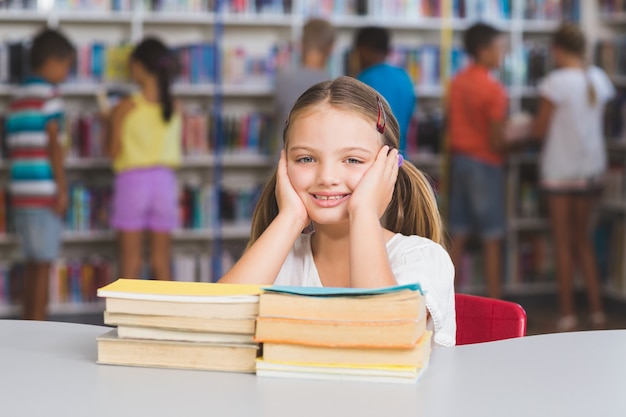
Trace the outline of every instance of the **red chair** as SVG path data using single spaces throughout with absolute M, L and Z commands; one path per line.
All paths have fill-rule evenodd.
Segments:
M 461 345 L 485 342 L 526 336 L 526 313 L 522 306 L 512 302 L 464 294 L 455 294 L 456 308 L 456 320 L 457 326 L 456 341 L 457 345 Z

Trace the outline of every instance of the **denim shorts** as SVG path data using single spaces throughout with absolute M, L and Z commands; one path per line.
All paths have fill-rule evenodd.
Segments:
M 504 234 L 505 225 L 504 171 L 502 167 L 491 165 L 463 155 L 456 154 L 452 156 L 451 165 L 451 191 L 450 198 L 449 229 L 451 235 L 465 235 L 475 231 L 483 239 L 501 238 Z
M 175 172 L 171 168 L 161 167 L 153 167 L 151 168 L 140 168 L 124 171 L 116 175 L 114 185 L 113 202 L 111 224 L 114 229 L 125 231 L 132 231 L 149 230 L 157 232 L 169 232 L 177 228 L 179 224 L 178 189 Z
M 26 261 L 47 262 L 53 261 L 58 258 L 61 244 L 61 239 L 63 228 L 63 223 L 60 217 L 51 210 L 44 208 L 17 208 L 13 210 L 13 217 L 15 230 L 21 245 L 23 255 Z

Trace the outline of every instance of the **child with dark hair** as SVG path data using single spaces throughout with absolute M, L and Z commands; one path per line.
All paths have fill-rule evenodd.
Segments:
M 180 142 L 182 124 L 180 112 L 171 94 L 171 84 L 177 69 L 175 58 L 161 41 L 155 38 L 146 38 L 136 46 L 129 59 L 131 79 L 141 87 L 139 92 L 121 101 L 113 110 L 110 122 L 110 136 L 109 151 L 114 160 L 113 166 L 116 173 L 114 186 L 112 226 L 119 231 L 119 256 L 121 264 L 120 273 L 125 278 L 139 278 L 142 262 L 143 231 L 149 231 L 151 240 L 151 266 L 155 279 L 171 280 L 170 259 L 170 232 L 178 226 L 177 184 L 174 168 L 179 165 L 181 157 Z
M 359 63 L 360 72 L 356 78 L 378 91 L 386 99 L 398 121 L 400 128 L 400 137 L 399 150 L 403 154 L 406 149 L 406 135 L 415 106 L 416 101 L 412 81 L 406 72 L 401 68 L 393 66 L 386 62 L 387 57 L 391 51 L 389 30 L 379 27 L 366 27 L 359 30 L 356 34 L 354 44 Z
M 504 147 L 504 129 L 507 112 L 507 94 L 501 83 L 491 75 L 490 71 L 499 68 L 503 52 L 502 38 L 496 28 L 480 23 L 472 26 L 465 32 L 464 43 L 472 62 L 455 76 L 450 85 L 448 109 L 449 146 L 451 153 L 451 185 L 449 219 L 449 228 L 452 239 L 451 254 L 455 266 L 459 271 L 467 239 L 471 232 L 477 231 L 483 243 L 485 272 L 488 295 L 497 299 L 501 295 L 500 284 L 502 269 L 501 263 L 502 241 L 505 232 L 503 151 Z
M 552 56 L 556 67 L 539 85 L 540 102 L 532 133 L 532 137 L 544 140 L 540 161 L 540 181 L 546 196 L 554 243 L 561 315 L 557 323 L 557 330 L 568 331 L 577 329 L 578 321 L 574 306 L 573 282 L 574 268 L 578 263 L 584 276 L 591 315 L 590 324 L 596 328 L 603 328 L 606 323 L 602 305 L 600 284 L 591 236 L 593 208 L 601 188 L 601 180 L 607 168 L 607 158 L 602 127 L 603 113 L 606 102 L 612 98 L 615 93 L 614 87 L 604 71 L 597 67 L 587 65 L 584 57 L 586 41 L 582 32 L 576 25 L 567 23 L 561 26 L 552 36 Z
M 61 33 L 50 29 L 44 29 L 33 38 L 29 58 L 30 74 L 14 92 L 15 98 L 9 108 L 5 125 L 7 146 L 11 168 L 10 173 L 9 187 L 14 218 L 14 227 L 20 241 L 26 264 L 23 298 L 23 319 L 42 320 L 46 318 L 50 265 L 58 256 L 61 242 L 62 220 L 68 202 L 66 181 L 63 169 L 62 133 L 64 129 L 64 106 L 56 85 L 64 81 L 71 69 L 75 55 L 75 50 L 71 42 Z

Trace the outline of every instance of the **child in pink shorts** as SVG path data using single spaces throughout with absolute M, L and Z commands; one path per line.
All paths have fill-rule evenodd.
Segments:
M 120 275 L 125 278 L 139 278 L 142 264 L 142 244 L 144 232 L 149 232 L 151 241 L 150 262 L 153 278 L 163 280 L 171 280 L 170 255 L 170 235 L 172 230 L 178 227 L 177 183 L 174 170 L 180 163 L 181 116 L 171 95 L 170 86 L 176 67 L 174 59 L 165 45 L 156 38 L 145 38 L 134 50 L 130 58 L 131 79 L 141 87 L 139 92 L 121 101 L 112 111 L 109 150 L 114 160 L 113 166 L 116 173 L 114 187 L 112 225 L 118 232 L 119 242 Z

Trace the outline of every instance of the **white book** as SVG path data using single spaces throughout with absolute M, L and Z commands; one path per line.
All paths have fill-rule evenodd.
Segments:
M 226 344 L 255 344 L 253 338 L 255 337 L 251 334 L 236 334 L 208 332 L 199 332 L 157 328 L 129 326 L 118 326 L 117 331 L 119 338 L 158 340 L 163 340 L 189 342 L 200 342 Z

